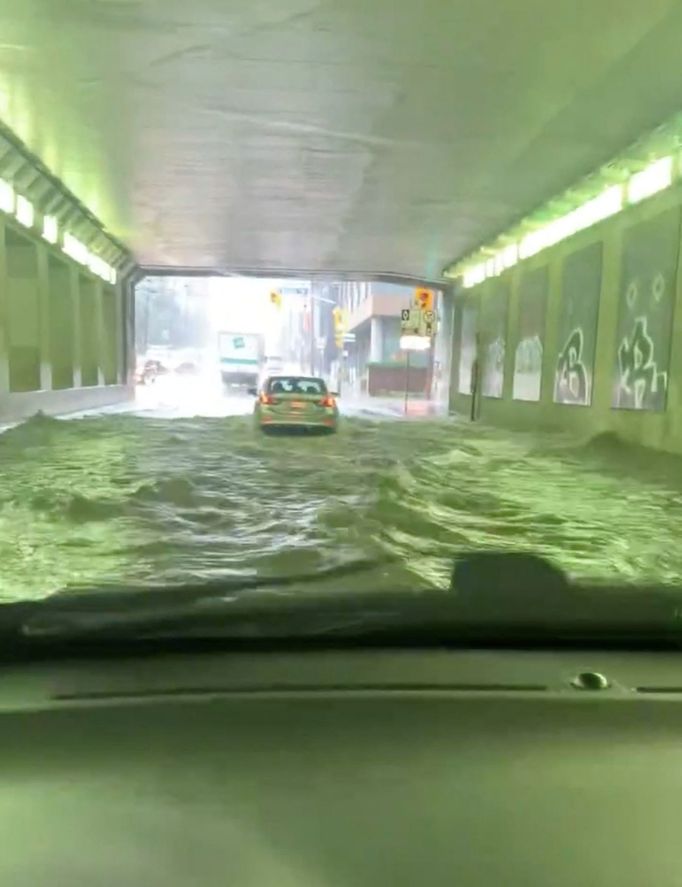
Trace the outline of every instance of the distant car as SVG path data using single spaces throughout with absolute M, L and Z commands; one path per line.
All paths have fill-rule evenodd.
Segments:
M 263 432 L 273 429 L 295 429 L 333 432 L 337 430 L 339 413 L 334 393 L 329 392 L 324 380 L 316 377 L 280 375 L 272 376 L 265 380 L 259 391 L 252 389 L 252 393 L 258 394 L 253 413 L 257 424 Z
M 136 384 L 150 384 L 154 382 L 158 376 L 167 373 L 166 369 L 160 361 L 152 359 L 148 359 L 143 362 L 138 362 L 135 373 L 135 380 Z
M 176 374 L 183 375 L 198 375 L 198 366 L 194 362 L 190 361 L 184 361 L 178 365 L 175 369 Z

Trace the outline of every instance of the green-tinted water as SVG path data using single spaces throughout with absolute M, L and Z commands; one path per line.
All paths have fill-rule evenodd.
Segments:
M 410 422 L 348 418 L 336 438 L 262 437 L 254 432 L 249 417 L 165 419 L 114 415 L 68 421 L 36 418 L 0 436 L 0 595 L 5 599 L 40 597 L 71 584 L 166 583 L 240 576 L 301 574 L 369 558 L 377 566 L 364 574 L 334 580 L 335 589 L 447 585 L 453 554 L 463 549 L 529 550 L 548 556 L 579 577 L 682 581 L 682 549 L 678 544 L 682 518 L 682 481 L 677 460 L 664 461 L 647 453 L 625 452 L 612 442 L 577 448 L 550 437 L 515 436 L 451 421 Z

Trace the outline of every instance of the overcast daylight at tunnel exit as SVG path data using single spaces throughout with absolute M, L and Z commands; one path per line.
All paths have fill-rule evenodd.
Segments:
M 458 592 L 452 569 L 472 555 L 527 555 L 573 584 L 682 589 L 682 66 L 682 5 L 671 0 L 421 2 L 321 0 L 135 0 L 0 0 L 0 603 L 48 603 L 74 593 L 153 590 L 169 601 L 189 587 L 223 588 L 240 597 L 277 588 L 291 595 Z

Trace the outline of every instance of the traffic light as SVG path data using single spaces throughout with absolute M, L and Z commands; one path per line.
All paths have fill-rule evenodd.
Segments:
M 345 319 L 343 310 L 339 306 L 335 306 L 332 310 L 334 325 L 335 343 L 338 348 L 342 348 L 344 343 L 345 323 Z
M 282 302 L 282 297 L 280 292 L 274 290 L 270 292 L 270 300 L 273 305 L 277 308 L 281 308 Z
M 414 295 L 414 306 L 424 311 L 434 311 L 434 294 L 432 290 L 425 288 L 416 288 Z

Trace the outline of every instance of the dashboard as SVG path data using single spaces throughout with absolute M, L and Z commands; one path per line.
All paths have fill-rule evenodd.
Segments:
M 320 650 L 296 653 L 191 653 L 120 659 L 58 661 L 4 666 L 0 688 L 0 835 L 0 883 L 18 887 L 100 885 L 299 887 L 413 887 L 418 884 L 540 887 L 677 885 L 682 881 L 682 660 L 675 654 L 576 651 Z

